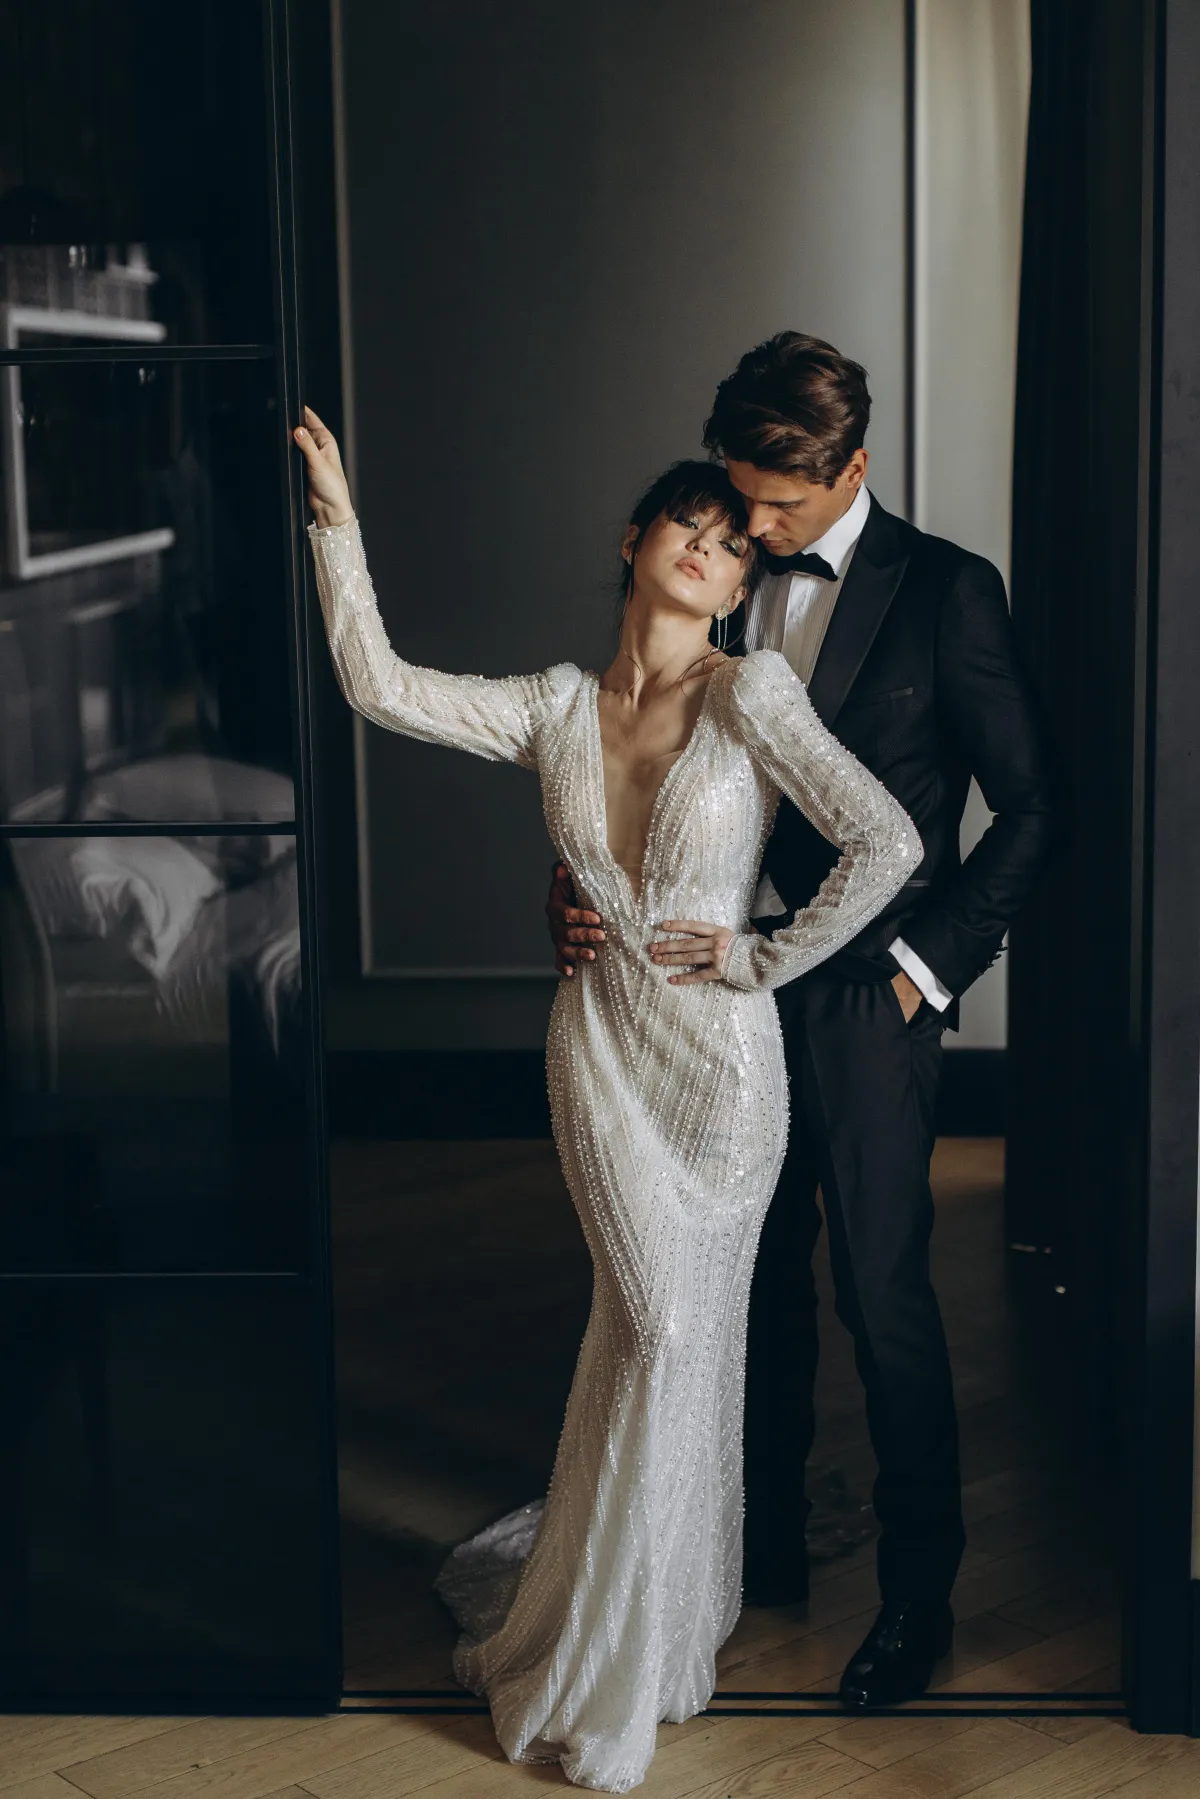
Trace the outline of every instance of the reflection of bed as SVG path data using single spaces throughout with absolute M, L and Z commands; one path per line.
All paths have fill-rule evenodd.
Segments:
M 137 763 L 95 780 L 84 797 L 83 817 L 106 823 L 181 819 L 230 827 L 219 835 L 13 839 L 2 921 L 5 1026 L 10 1074 L 25 1092 L 220 1092 L 228 1083 L 229 1006 L 248 1005 L 277 1058 L 286 1055 L 300 978 L 294 838 L 289 834 L 239 833 L 239 823 L 287 821 L 292 811 L 291 783 L 275 773 L 198 754 Z
M 0 1013 L 6 1074 L 0 1168 L 0 1266 L 6 1270 L 247 1266 L 290 1258 L 273 1192 L 295 1192 L 301 1134 L 280 1129 L 279 1095 L 289 1089 L 299 973 L 294 840 L 288 832 L 249 834 L 245 821 L 286 821 L 292 813 L 291 783 L 272 772 L 196 755 L 146 761 L 97 778 L 84 795 L 83 818 L 118 828 L 123 821 L 186 820 L 223 827 L 214 835 L 30 837 L 0 842 Z M 31 1550 L 26 1538 L 25 1456 L 69 1372 L 75 1382 L 90 1491 L 72 1500 L 101 1537 L 110 1529 L 113 1425 L 106 1374 L 112 1359 L 104 1288 L 58 1283 L 15 1287 L 0 1326 L 0 1358 L 12 1400 L 5 1412 L 0 1514 L 6 1521 L 5 1639 L 10 1650 L 29 1624 Z

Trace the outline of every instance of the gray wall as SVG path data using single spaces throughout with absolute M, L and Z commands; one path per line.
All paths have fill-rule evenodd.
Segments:
M 876 407 L 870 482 L 887 506 L 903 507 L 904 275 L 904 0 L 756 0 L 752 7 L 711 0 L 609 0 L 599 9 L 527 0 L 444 0 L 437 8 L 341 0 L 344 228 L 347 245 L 349 407 L 358 504 L 384 616 L 397 647 L 411 659 L 486 673 L 522 671 L 567 658 L 603 667 L 614 641 L 616 544 L 631 498 L 670 458 L 693 453 L 714 387 L 743 349 L 784 326 L 823 334 L 868 365 Z M 535 1047 L 553 991 L 542 909 L 550 854 L 533 777 L 368 730 L 361 733 L 367 978 L 332 995 L 332 1047 Z

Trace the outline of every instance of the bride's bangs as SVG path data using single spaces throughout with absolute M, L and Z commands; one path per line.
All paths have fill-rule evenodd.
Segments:
M 716 513 L 720 522 L 728 524 L 733 534 L 748 539 L 748 518 L 743 500 L 721 465 L 695 458 L 670 465 L 645 491 L 632 511 L 629 523 L 643 533 L 659 516 L 704 515 Z
M 741 498 L 721 469 L 712 468 L 710 479 L 686 479 L 679 484 L 660 508 L 661 513 L 670 518 L 680 516 L 707 516 L 715 513 L 720 524 L 728 526 L 731 535 L 743 540 L 747 549 L 752 546 L 747 531 L 748 517 Z

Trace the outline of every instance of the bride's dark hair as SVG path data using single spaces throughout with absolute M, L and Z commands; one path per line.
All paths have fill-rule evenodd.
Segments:
M 734 487 L 723 467 L 712 462 L 697 459 L 676 461 L 653 481 L 633 508 L 627 524 L 637 530 L 639 544 L 646 531 L 661 514 L 673 519 L 681 516 L 717 513 L 719 521 L 728 523 L 733 533 L 745 539 L 749 553 L 746 568 L 746 583 L 748 590 L 755 584 L 759 549 L 747 534 L 748 517 L 742 497 Z M 626 599 L 632 589 L 637 545 L 631 559 L 623 564 L 621 595 Z

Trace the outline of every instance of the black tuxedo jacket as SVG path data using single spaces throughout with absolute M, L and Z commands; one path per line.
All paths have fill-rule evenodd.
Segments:
M 899 934 L 956 998 L 997 958 L 1005 931 L 1031 889 L 1048 849 L 1051 825 L 1046 775 L 1031 692 L 1018 664 L 1002 577 L 990 562 L 889 515 L 874 498 L 831 618 L 809 686 L 810 699 L 822 720 L 905 807 L 923 839 L 924 863 L 888 907 L 827 965 L 854 980 L 890 980 L 898 968 L 887 947 Z M 764 854 L 764 865 L 790 913 L 806 905 L 840 853 L 785 799 Z M 960 827 L 972 775 L 995 817 L 964 863 L 960 857 Z

